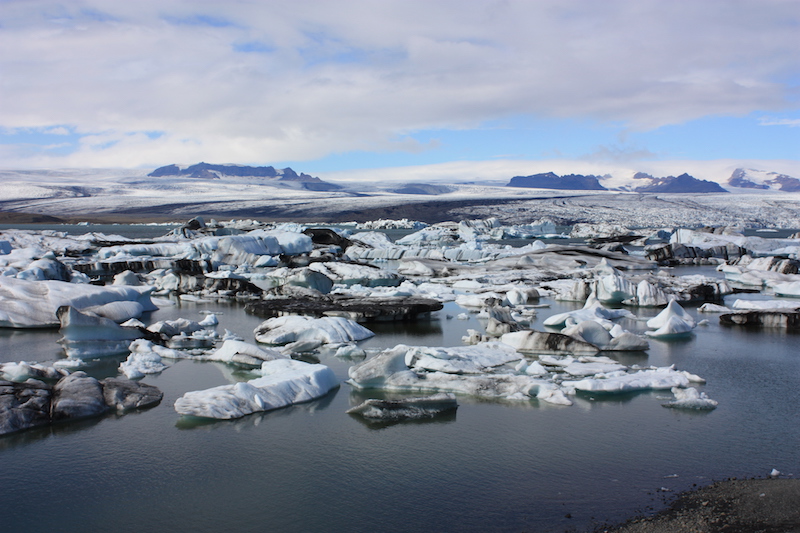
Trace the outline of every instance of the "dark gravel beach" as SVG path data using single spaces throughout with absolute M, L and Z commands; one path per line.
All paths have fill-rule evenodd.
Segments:
M 679 533 L 690 532 L 711 533 L 715 532 L 738 533 L 779 533 L 800 532 L 800 479 L 771 479 L 731 479 L 679 495 L 669 508 L 651 517 L 634 518 L 622 525 L 599 530 L 620 533 Z

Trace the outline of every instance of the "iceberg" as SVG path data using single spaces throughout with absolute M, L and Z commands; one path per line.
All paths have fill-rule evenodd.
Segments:
M 128 379 L 134 380 L 141 379 L 148 374 L 156 374 L 161 372 L 170 366 L 163 363 L 160 356 L 153 352 L 131 352 L 127 359 L 120 364 L 119 369 Z
M 674 400 L 662 404 L 664 407 L 695 410 L 713 410 L 718 406 L 718 402 L 707 397 L 705 392 L 698 392 L 697 388 L 691 387 L 684 389 L 675 387 L 671 390 L 675 397 Z
M 152 311 L 157 309 L 149 297 L 154 287 L 110 286 L 98 286 L 86 284 L 76 284 L 60 281 L 29 281 L 0 275 L 0 327 L 20 328 L 57 327 L 61 324 L 56 314 L 58 307 L 67 306 L 80 310 L 101 306 L 108 310 L 113 309 L 114 318 L 120 322 L 134 317 L 134 314 L 125 318 L 120 311 L 123 307 L 107 306 L 115 302 L 132 302 L 140 305 L 124 307 L 138 316 L 144 311 Z
M 290 359 L 277 359 L 264 362 L 260 368 L 261 377 L 249 381 L 216 387 L 204 390 L 188 392 L 176 400 L 174 408 L 180 415 L 219 419 L 235 419 L 252 413 L 276 409 L 297 403 L 310 401 L 325 395 L 339 385 L 338 381 L 332 371 L 325 365 L 307 363 Z
M 361 416 L 372 421 L 388 421 L 415 420 L 435 417 L 442 414 L 454 412 L 458 408 L 458 404 L 455 395 L 450 393 L 441 393 L 428 396 L 409 398 L 398 400 L 368 399 L 359 405 L 348 409 L 346 413 Z
M 670 300 L 666 307 L 658 314 L 647 321 L 647 327 L 657 329 L 665 327 L 669 322 L 675 327 L 683 328 L 688 327 L 688 331 L 694 329 L 697 324 L 692 316 L 683 309 L 678 302 L 674 300 Z M 679 325 L 682 321 L 686 326 Z M 677 321 L 672 319 L 678 319 Z
M 349 378 L 348 383 L 358 389 L 378 388 L 383 390 L 409 392 L 450 392 L 480 397 L 499 398 L 514 400 L 535 398 L 552 404 L 569 405 L 573 404 L 554 383 L 525 374 L 504 373 L 469 375 L 452 374 L 443 372 L 416 372 L 408 367 L 405 361 L 414 348 L 404 345 L 400 345 L 382 352 L 370 359 L 351 367 L 348 372 Z
M 671 367 L 660 367 L 662 368 L 646 369 L 630 373 L 619 371 L 584 379 L 577 381 L 562 381 L 562 386 L 585 392 L 617 393 L 648 390 L 661 390 L 670 389 L 674 387 L 683 388 L 694 382 L 702 383 L 703 379 L 684 371 L 678 371 Z
M 266 320 L 254 330 L 255 339 L 261 343 L 275 345 L 283 345 L 299 341 L 318 341 L 323 344 L 342 344 L 365 339 L 374 336 L 373 332 L 354 321 L 343 317 L 330 317 L 314 318 L 305 316 L 289 315 Z

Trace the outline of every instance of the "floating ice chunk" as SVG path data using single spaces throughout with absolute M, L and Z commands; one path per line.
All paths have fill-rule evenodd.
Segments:
M 225 385 L 205 390 L 188 392 L 176 400 L 174 408 L 181 415 L 220 419 L 229 419 L 238 418 L 255 412 L 266 411 L 319 398 L 338 386 L 338 381 L 329 367 L 319 364 L 311 364 L 289 359 L 277 359 L 263 363 L 260 372 L 263 376 L 247 382 L 241 382 L 231 385 Z
M 537 376 L 545 376 L 548 372 L 539 362 L 535 361 L 530 361 L 523 359 L 514 367 L 517 372 L 523 373 L 528 375 Z
M 263 362 L 278 359 L 285 359 L 287 356 L 277 350 L 266 348 L 262 348 L 255 345 L 240 341 L 234 340 L 226 340 L 221 347 L 212 354 L 205 357 L 209 360 L 242 364 L 253 366 L 260 366 Z
M 124 322 L 130 319 L 139 318 L 144 311 L 144 307 L 139 302 L 133 301 L 117 301 L 101 305 L 88 307 L 81 310 L 84 312 L 91 313 L 99 316 L 108 318 L 118 323 Z
M 69 374 L 64 370 L 44 365 L 37 363 L 21 361 L 22 362 L 14 362 L 0 363 L 0 379 L 21 383 L 30 378 L 41 380 L 57 380 Z
M 645 332 L 646 335 L 653 337 L 660 337 L 683 336 L 691 333 L 695 327 L 694 323 L 690 323 L 677 316 L 670 316 L 665 323 L 655 330 Z
M 692 387 L 684 389 L 673 386 L 672 392 L 675 396 L 675 400 L 661 404 L 665 407 L 684 409 L 701 410 L 713 410 L 718 406 L 718 402 L 707 397 L 705 392 L 700 393 L 696 388 Z
M 521 352 L 540 353 L 570 353 L 595 354 L 600 350 L 594 345 L 560 333 L 542 332 L 530 330 L 524 330 L 505 334 L 500 338 L 501 342 L 508 345 Z
M 154 353 L 163 358 L 176 359 L 192 359 L 196 357 L 188 353 L 158 345 L 144 339 L 137 339 L 129 344 L 128 349 L 131 353 L 140 353 L 145 354 L 150 353 Z
M 383 232 L 369 231 L 371 232 L 360 232 L 349 237 L 352 242 L 364 244 L 372 248 L 379 249 L 392 248 L 394 245 L 387 235 Z
M 159 373 L 169 367 L 163 363 L 160 356 L 153 352 L 139 353 L 141 352 L 132 352 L 125 361 L 119 365 L 119 369 L 129 380 L 142 379 L 145 375 Z
M 346 411 L 347 414 L 355 414 L 371 420 L 384 421 L 393 421 L 432 418 L 441 414 L 453 412 L 459 407 L 455 395 L 451 393 L 439 393 L 433 395 L 422 397 L 408 398 L 397 400 L 367 399 L 361 404 Z
M 697 377 L 682 371 L 678 371 L 671 367 L 641 370 L 633 373 L 616 372 L 572 382 L 562 382 L 562 386 L 571 387 L 578 391 L 595 392 L 616 393 L 645 390 L 663 390 L 675 387 L 686 387 L 692 382 L 696 382 Z
M 337 283 L 345 285 L 353 285 L 357 284 L 366 287 L 392 286 L 392 287 L 400 285 L 404 280 L 401 276 L 391 271 L 368 265 L 334 262 L 317 262 L 309 265 L 309 269 L 320 273 Z
M 790 297 L 800 297 L 800 281 L 793 281 L 791 282 L 787 282 L 774 284 L 772 288 L 774 292 L 777 296 Z
M 215 326 L 219 324 L 219 320 L 215 314 L 211 313 L 206 316 L 203 320 L 199 322 L 199 325 L 205 328 L 211 327 Z
M 60 324 L 55 312 L 59 307 L 68 306 L 81 310 L 120 301 L 137 302 L 142 306 L 137 308 L 137 312 L 157 310 L 151 301 L 149 296 L 154 287 L 107 286 L 97 286 L 85 284 L 76 284 L 59 281 L 28 281 L 4 276 L 0 276 L 0 327 L 22 328 L 33 327 L 56 327 Z
M 596 268 L 598 272 L 605 274 L 597 280 L 596 289 L 596 297 L 600 302 L 617 303 L 633 298 L 637 296 L 637 288 L 634 284 L 618 271 L 608 264 L 604 257 Z
M 362 358 L 366 357 L 366 351 L 354 344 L 346 344 L 337 348 L 334 355 L 337 357 L 355 359 Z
M 567 374 L 578 377 L 591 376 L 598 374 L 623 371 L 627 370 L 627 366 L 614 362 L 580 362 L 574 361 L 562 369 Z
M 680 320 L 690 326 L 690 328 L 694 328 L 696 325 L 695 319 L 678 304 L 676 300 L 671 300 L 667 306 L 657 316 L 652 318 L 647 321 L 647 326 L 650 328 L 661 328 L 667 324 L 671 317 L 678 317 Z
M 480 308 L 486 306 L 488 300 L 493 300 L 502 301 L 502 296 L 495 292 L 486 292 L 488 293 L 460 295 L 456 296 L 455 302 L 460 306 L 471 308 Z
M 733 309 L 744 310 L 764 310 L 787 309 L 795 309 L 800 307 L 800 302 L 792 300 L 754 300 L 736 299 L 732 305 Z
M 257 327 L 254 332 L 257 341 L 266 344 L 281 345 L 299 341 L 317 340 L 322 343 L 337 344 L 361 340 L 371 337 L 375 334 L 351 319 L 340 317 L 328 317 L 316 318 L 292 315 L 268 319 Z
M 509 345 L 497 342 L 489 342 L 471 346 L 449 348 L 415 347 L 409 349 L 405 357 L 405 365 L 412 369 L 442 372 L 456 374 L 479 374 L 488 372 L 492 369 L 510 362 L 522 359 L 521 355 Z
M 698 307 L 698 312 L 703 313 L 727 313 L 731 312 L 731 309 L 725 306 L 711 303 L 704 303 L 699 309 Z
M 139 286 L 143 284 L 137 274 L 129 270 L 126 270 L 114 276 L 113 285 L 118 285 Z
M 547 318 L 543 323 L 546 326 L 563 327 L 571 318 L 576 324 L 587 320 L 594 320 L 602 324 L 614 319 L 634 316 L 630 311 L 619 309 L 607 309 L 591 294 L 582 309 L 553 315 Z
M 348 373 L 350 378 L 349 383 L 359 389 L 379 388 L 392 391 L 431 392 L 451 392 L 483 397 L 513 399 L 526 399 L 535 397 L 547 402 L 564 404 L 571 401 L 557 391 L 558 386 L 548 381 L 527 375 L 507 374 L 460 375 L 441 372 L 430 372 L 418 373 L 409 369 L 405 363 L 406 355 L 414 348 L 404 345 L 398 345 L 350 368 Z
M 147 327 L 147 330 L 154 333 L 159 333 L 167 337 L 172 337 L 181 334 L 190 334 L 201 330 L 205 326 L 201 326 L 198 322 L 183 318 L 179 318 L 174 320 L 159 321 Z
M 108 318 L 87 314 L 68 306 L 58 308 L 57 314 L 60 321 L 63 338 L 59 340 L 68 356 L 72 358 L 92 358 L 125 353 L 131 340 L 142 337 L 143 333 L 137 328 L 129 328 L 120 326 L 114 321 Z

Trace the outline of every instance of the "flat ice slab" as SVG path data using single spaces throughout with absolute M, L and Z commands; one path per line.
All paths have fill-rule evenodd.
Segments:
M 247 382 L 240 382 L 204 390 L 187 392 L 175 402 L 175 411 L 182 415 L 219 419 L 233 419 L 257 412 L 271 410 L 297 403 L 307 402 L 325 395 L 339 384 L 333 372 L 325 365 L 307 363 L 289 359 L 278 359 L 264 362 L 260 370 L 263 376 Z

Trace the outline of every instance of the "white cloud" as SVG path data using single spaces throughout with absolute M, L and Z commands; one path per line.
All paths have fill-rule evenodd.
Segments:
M 247 163 L 311 159 L 349 150 L 419 150 L 407 134 L 431 128 L 471 128 L 483 122 L 521 113 L 546 117 L 587 117 L 647 129 L 713 115 L 742 115 L 757 111 L 780 111 L 793 107 L 789 87 L 776 81 L 800 70 L 800 57 L 796 53 L 797 2 L 778 0 L 670 2 L 659 0 L 562 1 L 558 0 L 477 2 L 410 0 L 319 0 L 275 2 L 142 0 L 136 2 L 19 0 L 4 3 L 0 48 L 15 51 L 0 58 L 0 127 L 11 129 L 69 126 L 86 137 L 62 165 L 152 165 L 198 159 Z M 163 132 L 157 139 L 140 132 Z M 42 157 L 39 164 L 56 162 Z
M 762 118 L 759 122 L 760 125 L 769 126 L 779 126 L 800 127 L 800 119 L 786 119 L 766 118 Z

